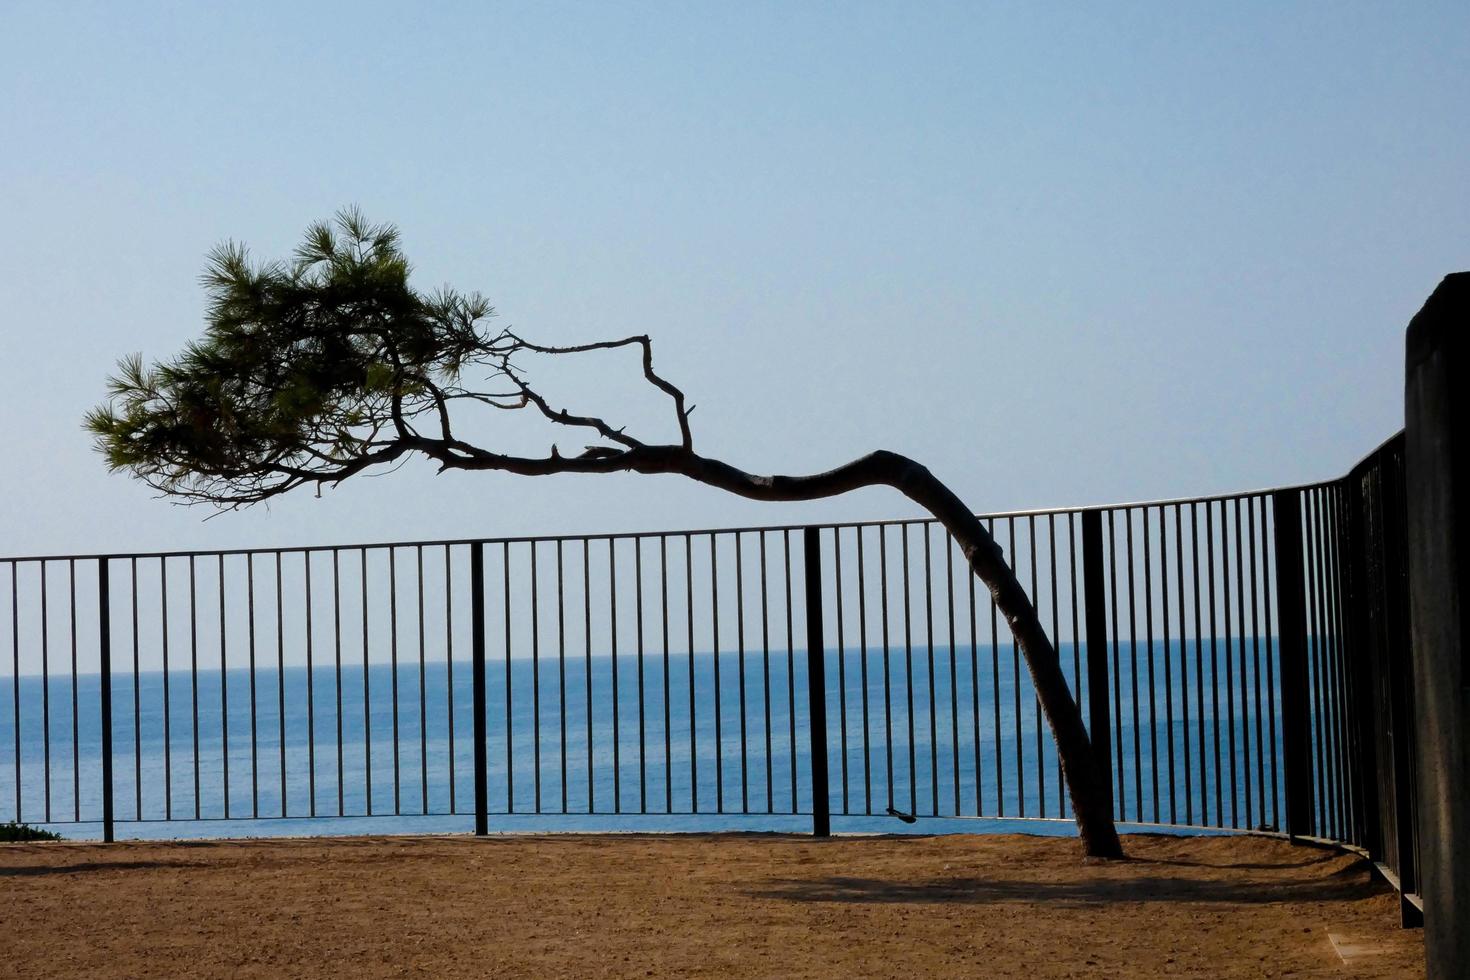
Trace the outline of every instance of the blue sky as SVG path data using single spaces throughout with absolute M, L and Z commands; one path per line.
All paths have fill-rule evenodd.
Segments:
M 431 4 L 6 4 L 0 8 L 0 219 L 0 410 L 7 419 L 0 553 L 27 554 L 734 525 L 910 515 L 911 504 L 884 490 L 806 505 L 755 505 L 672 479 L 434 475 L 427 465 L 219 518 L 152 499 L 142 485 L 105 473 L 79 426 L 117 357 L 132 351 L 166 357 L 199 330 L 204 299 L 196 278 L 211 245 L 232 237 L 268 256 L 287 252 L 307 224 L 350 202 L 401 227 L 421 284 L 483 290 L 518 331 L 554 343 L 651 333 L 661 369 L 691 395 L 698 448 L 757 471 L 812 471 L 882 446 L 920 458 L 979 510 L 1185 495 L 1335 477 L 1401 424 L 1402 328 L 1443 274 L 1470 267 L 1470 131 L 1463 98 L 1470 86 L 1465 4 Z M 561 400 L 658 430 L 657 406 L 630 384 L 634 363 L 602 359 L 571 367 L 556 379 Z M 504 439 L 537 446 L 552 438 L 514 431 Z

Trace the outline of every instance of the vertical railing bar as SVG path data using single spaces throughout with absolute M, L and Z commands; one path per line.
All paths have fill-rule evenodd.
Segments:
M 159 557 L 160 570 L 161 646 L 163 670 L 163 705 L 165 820 L 172 820 L 171 714 L 170 701 L 170 648 L 169 639 L 167 558 Z
M 226 651 L 227 637 L 226 628 L 225 579 L 225 568 L 224 555 L 219 553 L 217 566 L 218 580 L 218 602 L 220 641 L 221 734 L 222 742 L 222 773 L 224 808 L 224 816 L 228 820 L 230 813 L 229 745 L 227 663 Z
M 908 773 L 910 796 L 908 812 L 912 814 L 917 814 L 916 734 L 914 714 L 912 628 L 908 521 L 899 526 L 902 560 L 902 584 L 905 666 L 905 687 L 907 711 L 907 742 L 909 761 Z
M 1107 537 L 1106 544 L 1109 593 L 1108 622 L 1113 626 L 1109 631 L 1111 643 L 1113 747 L 1115 771 L 1114 780 L 1116 786 L 1115 815 L 1125 815 L 1127 806 L 1123 731 L 1120 645 L 1121 635 L 1118 601 L 1118 578 L 1116 556 L 1116 511 L 1110 508 L 1107 512 Z
M 699 813 L 698 794 L 699 785 L 698 774 L 696 686 L 695 615 L 694 607 L 693 544 L 692 535 L 685 533 L 684 537 L 686 565 L 686 613 L 688 661 L 688 704 L 690 743 L 690 761 L 691 813 Z
M 1266 657 L 1267 729 L 1271 747 L 1270 759 L 1271 775 L 1272 825 L 1278 828 L 1284 823 L 1281 816 L 1278 787 L 1278 749 L 1276 725 L 1276 681 L 1274 663 L 1273 637 L 1276 631 L 1272 625 L 1272 590 L 1270 577 L 1272 558 L 1267 537 L 1267 499 L 1263 494 L 1260 498 L 1261 512 L 1260 541 L 1261 551 L 1263 621 L 1265 625 Z
M 955 647 L 957 638 L 955 624 L 954 579 L 954 537 L 946 532 L 945 536 L 946 550 L 945 559 L 949 664 L 950 670 L 949 685 L 951 697 L 951 765 L 953 777 L 954 803 L 954 816 L 962 815 L 959 736 L 957 661 Z
M 274 554 L 277 666 L 278 743 L 280 770 L 281 817 L 287 816 L 287 784 L 284 671 L 284 628 L 282 586 L 282 554 L 278 549 Z M 193 558 L 190 557 L 190 598 L 191 644 L 192 638 L 194 577 Z M 196 788 L 196 820 L 198 802 Z
M 1166 761 L 1168 770 L 1169 824 L 1177 824 L 1176 759 L 1174 732 L 1173 693 L 1173 673 L 1170 646 L 1169 593 L 1169 574 L 1166 511 L 1164 505 L 1158 507 L 1159 559 L 1164 679 L 1166 727 L 1168 734 L 1166 742 Z
M 1229 514 L 1225 500 L 1220 500 L 1219 504 L 1220 514 L 1221 576 L 1224 635 L 1227 718 L 1227 739 L 1230 768 L 1230 794 L 1231 828 L 1238 828 L 1238 765 L 1235 718 L 1234 641 L 1231 626 L 1231 600 L 1230 579 Z
M 413 549 L 413 584 L 415 588 L 415 612 L 419 621 L 419 813 L 429 813 L 429 696 L 425 689 L 428 684 L 428 650 L 426 646 L 423 625 L 423 545 L 416 545 Z M 310 660 L 310 651 L 307 651 L 307 660 Z M 307 562 L 307 569 L 313 567 Z
M 251 818 L 259 818 L 259 769 L 258 696 L 254 565 L 254 553 L 246 553 L 247 639 L 249 669 L 249 693 L 251 717 Z
M 474 789 L 475 801 L 475 834 L 482 837 L 488 835 L 488 741 L 486 645 L 487 618 L 485 608 L 484 544 L 478 541 L 470 544 L 471 631 Z
M 717 813 L 724 813 L 723 786 L 723 711 L 721 685 L 721 661 L 719 641 L 718 563 L 715 533 L 710 533 L 709 538 L 710 552 L 713 674 L 714 682 L 714 727 Z
M 888 564 L 886 552 L 886 540 L 888 525 L 880 525 L 878 529 L 880 556 L 881 633 L 883 660 L 887 806 L 889 812 L 895 808 L 892 720 L 891 664 L 889 631 Z
M 828 774 L 825 675 L 825 647 L 823 631 L 820 544 L 820 529 L 808 526 L 804 531 L 804 566 L 808 669 L 809 731 L 812 778 L 813 836 L 823 838 L 830 836 L 830 788 Z
M 1328 513 L 1329 551 L 1332 564 L 1332 599 L 1334 634 L 1333 650 L 1334 696 L 1337 719 L 1336 729 L 1338 748 L 1339 784 L 1341 788 L 1338 804 L 1340 840 L 1356 841 L 1355 801 L 1359 791 L 1351 762 L 1353 751 L 1349 729 L 1350 691 L 1345 659 L 1348 653 L 1346 629 L 1344 621 L 1346 600 L 1343 594 L 1344 578 L 1341 534 L 1342 530 L 1341 512 L 1344 494 L 1342 484 L 1334 484 L 1330 490 L 1331 506 Z
M 841 547 L 840 530 L 833 528 L 833 555 L 835 591 L 837 642 L 837 662 L 839 685 L 840 764 L 842 792 L 842 812 L 845 816 L 851 812 L 848 767 L 848 734 L 846 696 L 846 675 L 845 664 L 846 658 L 844 630 Z
M 1250 583 L 1250 599 L 1252 639 L 1253 690 L 1255 702 L 1255 715 L 1257 798 L 1257 827 L 1267 827 L 1265 804 L 1266 798 L 1264 777 L 1267 748 L 1262 736 L 1263 732 L 1260 647 L 1263 628 L 1259 613 L 1258 575 L 1257 571 L 1258 559 L 1256 539 L 1256 497 L 1247 497 L 1247 539 L 1249 543 Z
M 671 680 L 669 627 L 667 535 L 659 534 L 660 571 L 660 591 L 663 713 L 664 750 L 665 812 L 673 812 L 672 784 L 673 780 L 671 724 L 672 720 L 670 686 Z M 769 747 L 769 707 L 767 730 Z M 769 780 L 769 766 L 768 762 L 768 784 Z
M 1318 710 L 1316 728 L 1320 749 L 1322 787 L 1321 816 L 1324 835 L 1335 835 L 1334 810 L 1337 791 L 1333 759 L 1330 684 L 1330 655 L 1326 636 L 1330 628 L 1327 594 L 1327 568 L 1323 527 L 1324 491 L 1319 487 L 1313 490 L 1311 538 L 1316 570 L 1314 597 L 1314 612 L 1316 651 L 1315 663 L 1316 667 L 1315 686 Z
M 1150 728 L 1150 768 L 1153 823 L 1160 823 L 1157 734 L 1157 689 L 1155 677 L 1151 555 L 1151 546 L 1148 524 L 1148 508 L 1143 506 L 1140 510 L 1140 527 L 1143 543 L 1144 610 L 1145 626 L 1145 650 Z
M 451 546 L 447 544 L 443 547 L 444 567 L 445 619 L 446 713 L 446 727 L 448 756 L 450 813 L 457 813 L 457 780 L 456 765 L 457 745 L 455 733 L 455 693 L 453 663 L 453 606 L 452 563 Z
M 1072 631 L 1073 675 L 1072 684 L 1073 696 L 1080 708 L 1083 700 L 1083 683 L 1081 669 L 1082 628 L 1080 624 L 1077 588 L 1078 574 L 1074 512 L 1067 512 L 1070 606 Z M 1064 786 L 1060 793 L 1064 807 L 1066 792 Z M 980 775 L 977 765 L 977 781 Z
M 1200 594 L 1198 506 L 1196 502 L 1190 502 L 1191 523 L 1191 575 L 1194 611 L 1195 641 L 1195 657 L 1197 742 L 1199 757 L 1199 782 L 1201 811 L 1200 820 L 1202 825 L 1209 824 L 1208 757 L 1205 734 L 1206 729 L 1204 691 L 1203 642 L 1202 613 Z
M 70 662 L 71 727 L 72 731 L 71 744 L 73 760 L 73 805 L 75 822 L 80 822 L 80 772 L 79 727 L 78 660 L 76 593 L 76 559 L 68 559 L 69 608 L 70 626 L 69 632 Z
M 1326 653 L 1323 648 L 1324 613 L 1322 600 L 1325 571 L 1323 566 L 1319 535 L 1319 495 L 1314 487 L 1308 493 L 1307 516 L 1307 546 L 1311 556 L 1311 691 L 1314 705 L 1313 738 L 1316 743 L 1317 778 L 1317 815 L 1319 836 L 1326 836 L 1333 832 L 1329 814 L 1332 809 L 1332 751 L 1327 744 L 1327 713 L 1323 706 L 1324 664 Z
M 1043 732 L 1046 727 L 1041 714 L 1039 699 L 1035 694 L 1033 684 L 1033 715 L 1035 722 L 1036 767 L 1038 794 L 1038 817 L 1045 817 L 1046 807 L 1045 765 Z M 1037 606 L 1039 618 L 1040 600 L 1036 554 L 1036 529 L 1035 514 L 1027 516 L 1027 533 L 1030 562 L 1030 578 L 1031 582 L 1030 599 Z
M 1012 673 L 1013 713 L 1016 754 L 1016 783 L 1018 794 L 1018 816 L 1026 817 L 1025 770 L 1023 759 L 1024 743 L 1021 731 L 1022 712 L 1020 686 L 1020 663 L 1018 646 L 1012 632 Z M 1008 554 L 1014 568 L 1017 564 L 1016 535 L 1015 528 L 1016 518 L 1011 517 L 1007 519 L 1008 529 Z
M 1343 788 L 1339 803 L 1340 828 L 1346 840 L 1354 840 L 1356 836 L 1350 826 L 1352 813 L 1356 811 L 1356 802 L 1361 791 L 1350 763 L 1353 748 L 1349 743 L 1349 717 L 1351 693 L 1347 659 L 1351 653 L 1345 642 L 1347 637 L 1344 619 L 1346 615 L 1346 600 L 1343 594 L 1343 565 L 1346 560 L 1342 546 L 1342 509 L 1345 505 L 1343 485 L 1335 484 L 1332 489 L 1334 505 L 1329 515 L 1333 564 L 1333 600 L 1335 632 L 1334 637 L 1334 669 L 1337 679 L 1335 690 L 1338 719 L 1339 768 L 1342 775 L 1341 784 Z
M 1337 840 L 1355 843 L 1362 843 L 1361 823 L 1358 817 L 1358 801 L 1362 788 L 1359 782 L 1360 770 L 1357 764 L 1359 744 L 1352 727 L 1355 718 L 1350 659 L 1357 637 L 1352 628 L 1350 605 L 1354 603 L 1350 558 L 1344 550 L 1353 546 L 1347 538 L 1352 532 L 1345 526 L 1348 485 L 1345 479 L 1328 484 L 1325 518 L 1332 636 L 1332 694 L 1339 792 L 1336 800 Z
M 39 583 L 41 606 L 42 704 L 44 806 L 43 811 L 46 822 L 52 822 L 52 782 L 50 761 L 51 753 L 49 644 L 49 608 L 47 563 L 44 559 L 39 562 Z
M 363 709 L 365 758 L 364 762 L 365 784 L 365 812 L 368 816 L 373 814 L 372 769 L 371 691 L 369 663 L 370 634 L 369 629 L 368 576 L 367 547 L 359 548 L 362 623 Z
M 1253 803 L 1253 790 L 1251 784 L 1251 746 L 1250 707 L 1247 692 L 1249 684 L 1245 646 L 1246 629 L 1245 622 L 1245 611 L 1244 560 L 1242 546 L 1241 515 L 1241 501 L 1238 497 L 1233 500 L 1236 551 L 1237 619 L 1239 630 L 1238 650 L 1240 666 L 1241 704 L 1241 727 L 1243 754 L 1242 769 L 1246 825 L 1249 830 Z
M 999 685 L 999 665 L 997 607 L 992 596 L 989 601 L 990 611 L 991 664 L 992 672 L 992 701 L 996 771 L 997 816 L 1005 817 L 1003 749 L 1001 734 L 1000 694 Z M 988 534 L 995 540 L 995 523 L 993 518 L 987 521 Z
M 343 738 L 344 725 L 342 687 L 342 632 L 340 586 L 340 554 L 338 548 L 332 548 L 333 642 L 335 711 L 334 715 L 336 742 L 338 817 L 345 816 L 345 774 Z M 253 640 L 254 617 L 252 608 L 251 618 L 252 644 Z M 254 671 L 252 650 L 252 676 Z
M 201 817 L 201 781 L 198 694 L 197 596 L 195 555 L 190 555 L 188 559 L 189 579 L 190 662 L 191 668 L 191 721 L 193 780 L 193 797 L 195 820 Z M 284 734 L 282 740 L 284 752 Z
M 416 609 L 418 625 L 419 669 L 419 703 L 421 814 L 429 812 L 428 787 L 426 661 L 426 625 L 425 621 L 423 544 L 419 544 L 415 550 L 416 578 Z
M 313 597 L 311 567 L 311 552 L 303 551 L 305 602 L 305 641 L 307 689 L 309 816 L 316 817 L 316 756 L 315 749 L 316 733 L 314 717 L 314 672 Z M 221 640 L 223 661 L 224 618 L 223 562 L 221 558 Z M 227 781 L 226 808 L 228 811 L 228 785 Z
M 1318 497 L 1315 488 L 1305 493 L 1305 538 L 1307 553 L 1308 608 L 1311 700 L 1313 710 L 1310 728 L 1314 750 L 1315 776 L 1314 780 L 1316 829 L 1319 836 L 1325 836 L 1328 831 L 1328 810 L 1330 803 L 1331 788 L 1324 729 L 1324 712 L 1322 702 L 1322 618 L 1320 604 L 1322 570 L 1319 556 L 1317 526 Z
M 929 737 L 931 761 L 930 775 L 931 799 L 931 811 L 935 816 L 939 815 L 939 791 L 937 710 L 935 686 L 932 571 L 931 522 L 925 522 L 920 525 L 923 532 L 924 582 L 926 639 L 928 681 L 927 688 L 928 697 Z
M 21 703 L 19 684 L 20 673 L 19 650 L 18 562 L 9 562 L 11 573 L 12 643 L 12 688 L 14 731 L 15 787 L 15 818 L 18 823 L 24 823 L 22 780 Z M 138 808 L 141 819 L 141 797 Z
M 565 587 L 563 540 L 557 539 L 555 546 L 557 594 L 558 694 L 560 781 L 561 803 L 560 812 L 564 814 L 569 811 L 566 681 Z
M 394 815 L 401 814 L 401 747 L 400 728 L 398 630 L 396 555 L 397 548 L 390 545 L 387 549 L 389 565 L 390 619 L 391 727 L 393 746 L 392 752 L 394 783 Z
M 131 557 L 130 562 L 130 579 L 131 633 L 133 661 L 133 723 L 135 775 L 135 820 L 143 819 L 142 806 L 141 723 L 139 614 L 138 593 L 137 557 Z M 17 735 L 19 730 L 19 717 L 16 713 Z M 20 819 L 17 807 L 17 821 Z
M 1221 761 L 1221 741 L 1219 707 L 1218 641 L 1214 543 L 1214 509 L 1211 503 L 1205 502 L 1206 525 L 1207 581 L 1210 633 L 1210 666 L 1213 746 L 1215 767 L 1216 825 L 1223 826 L 1223 771 Z
M 1336 549 L 1334 543 L 1335 486 L 1321 489 L 1321 505 L 1318 516 L 1323 564 L 1324 656 L 1325 701 L 1327 707 L 1326 726 L 1334 790 L 1331 802 L 1331 815 L 1334 839 L 1344 840 L 1346 782 L 1340 722 L 1341 706 L 1339 695 L 1340 672 L 1337 663 L 1341 631 L 1338 620 Z
M 1051 635 L 1058 660 L 1059 670 L 1063 669 L 1061 655 L 1060 610 L 1058 598 L 1055 514 L 1047 514 L 1048 545 L 1050 576 L 1050 601 L 1052 617 L 1052 630 Z M 1056 755 L 1057 818 L 1065 818 L 1066 798 L 1059 751 Z M 1046 726 L 1038 711 L 1038 733 Z
M 245 557 L 245 614 L 248 618 L 247 635 L 248 652 L 250 658 L 250 817 L 260 817 L 260 732 L 257 702 L 259 691 L 256 678 L 256 555 L 248 553 Z
M 967 560 L 964 567 L 967 586 L 970 650 L 971 656 L 972 744 L 974 767 L 976 817 L 983 815 L 983 780 L 979 704 L 979 665 L 975 575 Z
M 610 635 L 612 675 L 613 740 L 614 813 L 621 813 L 621 694 L 619 684 L 619 667 L 615 549 L 617 538 L 608 538 Z
M 795 689 L 794 624 L 790 541 L 792 532 L 788 529 L 783 532 L 784 583 L 786 620 L 788 710 L 788 737 L 791 756 L 790 765 L 791 799 L 793 813 L 799 810 Z
M 1345 495 L 1341 483 L 1333 486 L 1334 506 L 1330 514 L 1331 536 L 1331 548 L 1334 569 L 1333 586 L 1334 621 L 1336 628 L 1334 640 L 1334 667 L 1337 677 L 1336 693 L 1338 717 L 1339 762 L 1344 790 L 1340 800 L 1340 827 L 1346 840 L 1354 840 L 1357 836 L 1350 825 L 1357 822 L 1351 819 L 1361 790 L 1350 762 L 1353 751 L 1349 738 L 1351 693 L 1348 661 L 1351 651 L 1345 642 L 1347 635 L 1344 620 L 1346 613 L 1346 600 L 1343 594 L 1343 567 L 1347 557 L 1343 554 L 1342 533 L 1342 511 Z
M 1131 735 L 1133 747 L 1135 797 L 1133 809 L 1137 820 L 1143 821 L 1142 740 L 1138 678 L 1136 595 L 1132 508 L 1124 508 L 1128 615 L 1129 620 L 1130 681 L 1132 692 L 1131 706 L 1133 725 Z
M 584 637 L 584 679 L 588 800 L 587 813 L 596 812 L 595 799 L 595 778 L 593 682 L 591 615 L 590 548 L 590 539 L 582 538 L 583 561 Z
M 512 615 L 510 542 L 503 542 L 502 547 L 504 670 L 504 717 L 506 736 L 506 784 L 507 800 L 506 813 L 515 813 L 514 798 L 514 731 L 512 654 L 513 650 L 512 635 Z
M 863 542 L 863 529 L 859 527 L 854 529 L 856 541 L 856 559 L 858 580 L 859 645 L 860 649 L 860 675 L 862 687 L 863 751 L 864 797 L 865 801 L 864 812 L 871 815 L 873 811 L 872 802 L 870 706 L 866 601 L 865 560 Z
M 770 672 L 770 654 L 768 609 L 767 558 L 766 530 L 758 531 L 758 554 L 760 566 L 760 597 L 765 738 L 766 812 L 774 811 L 773 778 L 773 745 Z
M 111 610 L 109 560 L 104 557 L 98 560 L 98 607 L 100 696 L 102 817 L 104 842 L 114 842 L 113 735 L 111 637 Z
M 533 794 L 534 812 L 540 814 L 542 809 L 542 787 L 540 695 L 539 590 L 538 554 L 537 542 L 533 540 L 529 544 L 530 559 L 531 601 L 532 687 Z
M 1184 779 L 1185 825 L 1193 825 L 1193 796 L 1192 761 L 1190 747 L 1191 731 L 1189 709 L 1189 697 L 1187 601 L 1184 578 L 1184 545 L 1182 515 L 1182 505 L 1177 504 L 1173 506 L 1175 521 L 1176 592 L 1178 607 L 1178 646 L 1181 693 L 1180 701 L 1183 736 L 1183 758 L 1182 763 Z
M 588 813 L 595 813 L 595 775 L 593 689 L 591 614 L 590 553 L 590 539 L 582 538 L 583 563 L 584 633 L 584 652 L 586 736 L 587 754 Z
M 744 569 L 741 532 L 734 533 L 735 557 L 737 651 L 740 750 L 741 814 L 749 813 L 748 786 L 748 751 L 747 728 L 748 720 L 745 637 L 744 622 Z
M 638 728 L 639 738 L 639 783 L 640 813 L 647 813 L 646 770 L 645 659 L 643 595 L 641 546 L 642 537 L 634 537 L 635 607 L 635 643 L 637 670 Z

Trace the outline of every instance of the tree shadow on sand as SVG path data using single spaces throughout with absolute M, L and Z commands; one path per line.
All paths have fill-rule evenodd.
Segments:
M 162 860 L 147 860 L 141 861 L 91 862 L 60 865 L 36 865 L 12 867 L 0 867 L 0 878 L 13 877 L 31 877 L 166 868 L 204 868 L 200 864 L 193 862 Z
M 837 876 L 809 879 L 771 879 L 765 887 L 745 891 L 749 897 L 803 902 L 830 902 L 864 904 L 975 904 L 1044 902 L 1054 906 L 1079 908 L 1099 904 L 1174 902 L 1188 903 L 1269 904 L 1287 902 L 1334 902 L 1360 900 L 1379 893 L 1387 887 L 1370 876 L 1366 862 L 1355 862 L 1328 874 L 1309 880 L 1281 880 L 1245 876 L 1229 879 L 1145 875 L 1076 881 L 991 880 L 975 877 L 912 881 Z

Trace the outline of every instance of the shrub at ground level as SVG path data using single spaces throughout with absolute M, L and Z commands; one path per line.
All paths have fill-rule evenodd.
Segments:
M 23 823 L 11 822 L 0 823 L 0 843 L 46 840 L 62 840 L 61 835 Z

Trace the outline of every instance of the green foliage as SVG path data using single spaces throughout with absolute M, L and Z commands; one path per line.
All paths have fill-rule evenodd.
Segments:
M 212 251 L 201 281 L 209 296 L 206 330 L 174 359 L 146 366 L 141 354 L 125 358 L 108 382 L 108 400 L 84 419 L 110 469 L 130 472 L 166 494 L 230 505 L 252 503 L 300 484 L 343 477 L 409 430 L 414 415 L 433 409 L 467 364 L 493 353 L 495 340 L 480 327 L 494 312 L 483 297 L 443 289 L 427 295 L 414 290 L 396 228 L 368 223 L 356 209 L 310 227 L 291 261 L 254 263 L 243 246 L 229 242 Z
M 7 843 L 33 841 L 53 841 L 62 839 L 59 834 L 25 824 L 11 821 L 0 824 L 0 843 Z

